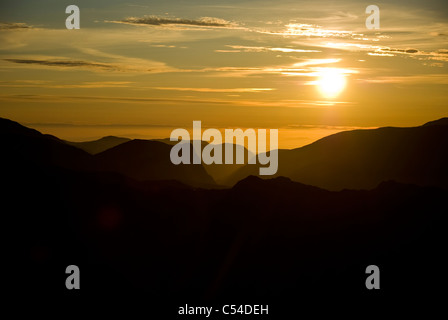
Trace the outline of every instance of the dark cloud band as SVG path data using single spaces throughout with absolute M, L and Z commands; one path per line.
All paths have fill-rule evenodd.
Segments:
M 154 26 L 173 25 L 195 26 L 198 27 L 221 27 L 225 28 L 230 27 L 234 27 L 235 25 L 228 21 L 222 19 L 206 17 L 198 19 L 171 18 L 153 16 L 146 16 L 142 17 L 130 17 L 122 20 L 116 21 L 108 21 L 106 22 L 119 23 L 138 25 L 150 25 Z
M 0 22 L 0 31 L 3 30 L 10 30 L 25 29 L 29 29 L 32 27 L 24 23 L 6 23 Z
M 3 59 L 6 61 L 14 63 L 23 64 L 28 64 L 48 66 L 61 67 L 78 67 L 97 68 L 113 70 L 113 69 L 117 69 L 115 66 L 107 64 L 97 63 L 84 61 L 70 60 L 46 60 L 24 59 Z

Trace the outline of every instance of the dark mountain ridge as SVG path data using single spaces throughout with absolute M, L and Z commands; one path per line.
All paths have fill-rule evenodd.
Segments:
M 321 303 L 336 300 L 349 305 L 362 301 L 379 303 L 377 299 L 401 300 L 411 297 L 437 298 L 442 296 L 446 283 L 445 273 L 448 266 L 444 255 L 447 239 L 446 190 L 387 181 L 369 190 L 330 191 L 296 182 L 286 176 L 266 180 L 252 175 L 240 181 L 232 188 L 219 190 L 190 187 L 177 181 L 141 181 L 116 172 L 72 169 L 69 155 L 75 160 L 103 161 L 117 170 L 129 170 L 128 165 L 138 168 L 142 162 L 152 162 L 155 167 L 170 147 L 162 143 L 135 140 L 124 143 L 95 156 L 18 125 L 0 120 L 8 128 L 1 131 L 5 152 L 2 156 L 2 207 L 7 243 L 6 266 L 11 268 L 6 274 L 14 283 L 13 292 L 53 301 L 66 296 L 72 304 L 76 290 L 66 290 L 64 284 L 67 276 L 64 272 L 68 265 L 79 265 L 81 272 L 81 295 L 95 300 L 110 296 L 125 298 L 134 295 L 143 295 L 154 312 L 165 301 L 173 302 L 177 308 L 188 300 L 228 303 L 235 300 L 247 303 L 247 299 L 269 304 L 272 310 L 297 311 L 297 302 L 312 298 Z M 381 289 L 374 292 L 365 289 L 366 266 L 374 264 L 381 268 Z M 378 132 L 388 132 L 389 127 Z
M 371 189 L 383 181 L 390 180 L 420 185 L 448 187 L 448 133 L 448 126 L 446 120 L 442 119 L 419 127 L 403 128 L 388 127 L 375 129 L 347 131 L 339 133 L 326 137 L 306 146 L 291 150 L 279 150 L 279 169 L 275 176 L 284 176 L 296 181 L 330 190 L 353 189 Z M 259 165 L 247 165 L 230 177 L 228 183 L 233 184 L 249 175 L 257 175 Z
M 207 173 L 201 164 L 193 165 L 182 164 L 176 165 L 172 164 L 170 157 L 171 146 L 161 142 L 148 140 L 140 140 L 136 139 L 121 144 L 95 155 L 95 161 L 99 170 L 117 172 L 132 178 L 139 180 L 177 180 L 181 182 L 195 186 L 207 186 L 211 187 L 215 184 L 213 180 Z
M 206 186 L 211 187 L 215 185 L 213 179 L 209 176 L 201 165 L 184 165 L 174 166 L 171 162 L 169 156 L 170 146 L 162 143 L 142 140 L 134 140 L 122 143 L 95 156 L 77 147 L 68 144 L 64 141 L 50 135 L 44 135 L 36 130 L 27 128 L 13 121 L 0 118 L 0 138 L 2 142 L 4 154 L 1 159 L 3 166 L 19 169 L 20 167 L 32 165 L 39 166 L 53 166 L 80 171 L 108 171 L 117 172 L 138 180 L 177 180 L 195 186 Z
M 74 146 L 83 150 L 93 155 L 97 154 L 111 148 L 123 143 L 132 140 L 128 138 L 117 137 L 113 136 L 107 136 L 101 138 L 97 140 L 82 142 L 76 142 L 64 141 L 68 144 Z

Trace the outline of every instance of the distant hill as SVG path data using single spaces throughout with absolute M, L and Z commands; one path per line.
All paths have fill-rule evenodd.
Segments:
M 132 140 L 128 138 L 117 137 L 113 136 L 108 136 L 97 140 L 92 141 L 80 142 L 76 142 L 64 141 L 68 144 L 74 146 L 83 150 L 93 155 L 97 154 L 116 146 L 123 143 Z
M 217 184 L 224 185 L 228 185 L 228 177 L 232 176 L 236 172 L 247 164 L 249 159 L 255 156 L 252 152 L 248 151 L 244 146 L 233 144 L 233 164 L 225 164 L 226 146 L 230 144 L 224 143 L 218 146 L 222 149 L 222 164 L 216 164 L 204 165 L 204 167 L 209 174 L 213 177 Z M 244 155 L 244 164 L 236 164 L 236 156 L 237 152 L 242 152 Z
M 326 137 L 306 146 L 291 150 L 279 150 L 279 167 L 276 176 L 284 176 L 296 181 L 330 190 L 353 189 L 372 189 L 383 181 L 392 180 L 420 185 L 428 185 L 448 187 L 448 130 L 447 117 L 418 127 L 404 128 L 387 127 L 377 129 L 346 131 Z M 226 181 L 231 185 L 250 175 L 258 175 L 258 165 L 248 165 L 239 170 Z
M 185 164 L 175 165 L 171 163 L 170 156 L 171 146 L 158 141 L 142 140 L 135 139 L 124 143 L 100 153 L 94 156 L 96 163 L 98 169 L 104 171 L 113 171 L 138 180 L 177 180 L 184 183 L 195 186 L 211 186 L 216 185 L 214 181 L 207 173 L 201 164 Z
M 42 134 L 36 130 L 25 127 L 16 122 L 6 119 L 0 118 L 0 139 L 2 146 L 2 153 L 1 162 L 5 165 L 20 164 L 29 166 L 30 165 L 59 166 L 57 167 L 80 170 L 89 170 L 93 169 L 93 159 L 91 155 L 84 151 L 66 144 L 61 140 L 50 135 L 46 135 Z
M 437 125 L 448 126 L 448 117 L 446 117 L 436 120 L 428 122 L 422 126 L 432 126 Z
M 228 184 L 228 178 L 232 175 L 239 169 L 243 167 L 248 163 L 248 159 L 252 158 L 254 155 L 253 153 L 248 151 L 244 146 L 233 144 L 233 164 L 225 164 L 224 162 L 226 151 L 225 152 L 226 143 L 224 143 L 219 146 L 222 148 L 223 164 L 209 164 L 211 165 L 203 164 L 203 165 L 208 174 L 213 178 L 216 183 L 220 185 L 224 185 Z M 244 153 L 244 164 L 236 164 L 236 156 L 237 150 Z M 155 139 L 150 141 L 157 141 L 165 143 L 170 145 L 174 145 L 180 142 L 172 141 L 168 138 L 164 139 Z M 201 141 L 201 150 L 209 144 L 204 141 Z
M 445 255 L 447 239 L 446 190 L 434 187 L 424 187 L 384 180 L 371 190 L 330 191 L 296 182 L 286 177 L 265 179 L 249 175 L 230 188 L 215 190 L 189 187 L 178 181 L 138 181 L 142 179 L 180 178 L 193 184 L 212 182 L 202 165 L 171 166 L 167 160 L 171 146 L 157 141 L 131 140 L 93 156 L 58 139 L 24 127 L 12 121 L 0 119 L 2 198 L 3 234 L 6 238 L 4 258 L 7 276 L 15 285 L 9 292 L 51 301 L 49 297 L 64 296 L 71 300 L 78 293 L 65 289 L 65 268 L 73 263 L 81 269 L 81 294 L 96 301 L 101 297 L 127 298 L 140 295 L 150 302 L 152 312 L 173 312 L 187 300 L 215 303 L 253 299 L 268 304 L 277 319 L 280 311 L 297 313 L 297 303 L 311 299 L 323 305 L 336 301 L 342 305 L 401 300 L 406 303 L 417 297 L 429 298 L 432 303 L 443 296 L 447 281 L 444 276 L 448 267 Z M 390 128 L 349 132 L 329 137 L 307 147 L 289 151 L 311 156 L 308 168 L 316 174 L 312 159 L 320 165 L 345 161 L 353 165 L 353 159 L 360 159 L 372 166 L 392 164 L 370 174 L 357 170 L 366 168 L 353 166 L 353 175 L 361 173 L 370 183 L 389 174 L 409 174 L 414 167 L 420 170 L 431 161 L 434 167 L 412 177 L 423 177 L 426 173 L 432 180 L 445 159 L 445 126 L 434 125 L 416 128 Z M 381 273 L 381 290 L 366 290 L 366 267 L 373 264 L 379 266 Z M 166 301 L 175 302 L 175 309 L 165 309 Z M 397 160 L 404 160 L 409 157 L 401 172 Z M 361 159 L 356 147 L 368 153 Z M 343 182 L 359 182 L 350 175 Z
M 248 151 L 245 147 L 234 144 L 233 147 L 234 158 L 233 164 L 222 164 L 213 164 L 209 165 L 203 164 L 206 171 L 218 185 L 224 185 L 228 184 L 228 178 L 241 168 L 248 163 L 248 159 L 252 158 L 254 154 Z M 112 136 L 108 136 L 97 140 L 82 142 L 77 142 L 63 141 L 66 143 L 83 150 L 93 155 L 100 153 L 126 142 L 130 141 L 132 139 Z M 170 141 L 169 137 L 164 139 L 158 139 L 144 140 L 147 141 L 151 141 L 160 142 L 172 146 L 180 142 L 177 141 Z M 238 149 L 242 151 L 244 155 L 244 164 L 236 164 L 236 153 Z M 225 160 L 225 148 L 226 144 L 225 143 L 221 145 L 223 157 Z M 205 141 L 201 141 L 201 150 L 209 144 Z
M 4 168 L 11 168 L 8 174 L 14 175 L 14 170 L 31 166 L 36 170 L 49 167 L 54 167 L 83 171 L 109 171 L 119 173 L 131 178 L 142 180 L 175 180 L 192 186 L 211 187 L 216 186 L 215 182 L 207 173 L 202 165 L 180 165 L 176 166 L 172 164 L 169 157 L 171 146 L 160 142 L 144 140 L 131 140 L 123 142 L 124 138 L 108 137 L 96 141 L 81 143 L 81 147 L 88 149 L 92 152 L 120 142 L 119 144 L 95 155 L 89 153 L 64 141 L 50 135 L 44 135 L 36 130 L 25 127 L 16 122 L 0 118 L 0 140 L 2 144 L 2 155 L 0 162 Z

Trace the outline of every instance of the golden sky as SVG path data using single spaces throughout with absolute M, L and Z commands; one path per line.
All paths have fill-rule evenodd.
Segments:
M 109 134 L 134 138 L 166 138 L 174 128 L 191 128 L 193 120 L 201 120 L 204 128 L 279 128 L 279 146 L 284 149 L 301 146 L 326 135 L 343 130 L 384 126 L 411 126 L 447 116 L 448 12 L 446 1 L 392 1 L 371 3 L 362 1 L 204 1 L 75 1 L 81 12 L 81 27 L 78 31 L 65 29 L 66 4 L 59 1 L 7 1 L 0 3 L 0 115 L 62 138 L 77 141 L 95 139 Z M 367 30 L 365 7 L 375 3 L 380 9 L 380 30 Z

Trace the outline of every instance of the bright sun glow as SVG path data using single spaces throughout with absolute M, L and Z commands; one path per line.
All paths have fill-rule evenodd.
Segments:
M 323 95 L 327 98 L 333 98 L 339 95 L 344 88 L 346 83 L 345 74 L 338 69 L 329 68 L 322 71 L 318 81 L 318 85 L 319 89 Z

